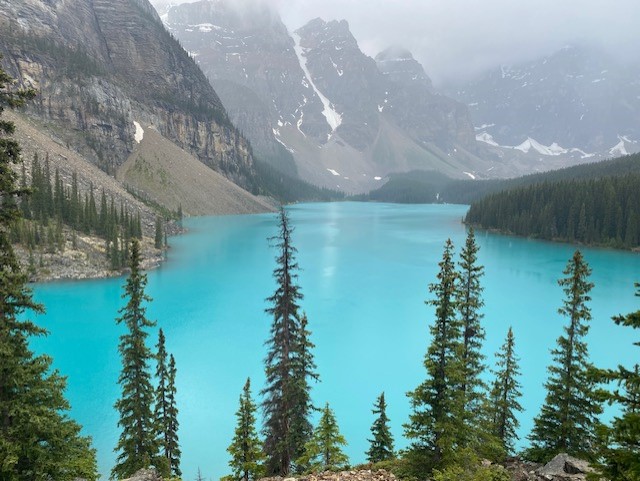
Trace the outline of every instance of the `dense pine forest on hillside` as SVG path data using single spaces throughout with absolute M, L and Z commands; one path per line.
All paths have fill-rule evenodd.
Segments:
M 452 179 L 437 172 L 427 171 L 417 171 L 405 173 L 393 174 L 383 186 L 365 195 L 355 197 L 354 200 L 369 200 L 383 202 L 416 203 L 431 203 L 440 202 L 458 204 L 470 204 L 488 195 L 510 189 L 538 184 L 545 182 L 557 182 L 565 180 L 581 180 L 596 179 L 608 176 L 622 176 L 634 174 L 640 174 L 640 154 L 634 154 L 615 159 L 579 165 L 562 169 L 510 179 L 476 180 L 468 180 Z
M 556 182 L 551 181 L 492 194 L 472 204 L 466 217 L 466 223 L 502 232 L 551 240 L 555 240 L 630 249 L 637 248 L 640 244 L 640 174 L 628 174 L 623 176 L 586 180 L 563 180 Z

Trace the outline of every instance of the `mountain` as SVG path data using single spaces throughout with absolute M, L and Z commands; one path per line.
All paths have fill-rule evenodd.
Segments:
M 277 13 L 263 3 L 256 1 L 251 8 L 243 8 L 228 0 L 190 2 L 169 8 L 161 14 L 163 21 L 207 75 L 233 120 L 252 143 L 256 156 L 285 172 L 294 173 L 312 183 L 349 192 L 359 192 L 380 185 L 381 179 L 391 172 L 415 169 L 434 169 L 455 177 L 464 177 L 466 172 L 491 176 L 508 174 L 509 166 L 485 144 L 476 141 L 474 130 L 465 106 L 436 92 L 421 65 L 405 50 L 398 48 L 387 49 L 374 59 L 362 53 L 346 21 L 313 20 L 294 32 L 289 32 Z
M 626 59 L 621 60 L 594 48 L 568 46 L 548 56 L 517 65 L 497 68 L 471 81 L 448 90 L 448 94 L 468 105 L 477 131 L 478 139 L 494 146 L 507 146 L 525 153 L 535 153 L 547 159 L 554 156 L 568 158 L 567 162 L 610 157 L 640 150 L 640 66 Z
M 38 89 L 37 101 L 29 108 L 29 114 L 43 121 L 52 135 L 109 173 L 113 175 L 134 151 L 136 130 L 142 125 L 151 125 L 165 138 L 246 188 L 256 189 L 255 173 L 250 145 L 231 123 L 221 101 L 203 73 L 179 44 L 165 29 L 154 8 L 145 0 L 13 0 L 0 2 L 0 52 L 4 56 L 3 65 L 20 84 Z

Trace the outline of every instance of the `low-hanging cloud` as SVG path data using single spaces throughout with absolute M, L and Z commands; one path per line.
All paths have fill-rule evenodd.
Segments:
M 609 2 L 598 0 L 391 0 L 224 0 L 249 8 L 261 1 L 268 3 L 278 10 L 289 29 L 294 30 L 313 18 L 320 17 L 326 20 L 346 19 L 364 52 L 372 56 L 390 45 L 402 45 L 411 50 L 437 84 L 441 84 L 471 77 L 498 65 L 515 63 L 551 53 L 567 44 L 586 44 L 607 49 L 622 59 L 639 56 L 640 34 L 640 0 L 616 0 Z

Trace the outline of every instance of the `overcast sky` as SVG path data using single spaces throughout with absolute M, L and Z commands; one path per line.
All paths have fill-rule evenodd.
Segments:
M 531 59 L 554 51 L 568 44 L 587 43 L 604 47 L 619 54 L 621 58 L 640 55 L 640 0 L 358 0 L 266 0 L 278 9 L 290 30 L 294 30 L 311 19 L 319 16 L 326 20 L 346 19 L 362 50 L 372 56 L 389 45 L 406 46 L 423 65 L 436 84 L 448 83 L 454 80 L 475 75 L 491 67 Z M 260 0 L 229 0 L 235 3 Z

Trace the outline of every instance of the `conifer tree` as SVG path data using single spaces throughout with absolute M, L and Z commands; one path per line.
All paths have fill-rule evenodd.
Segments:
M 229 465 L 232 469 L 233 473 L 231 477 L 234 481 L 253 481 L 260 478 L 263 474 L 264 470 L 263 462 L 265 458 L 261 445 L 261 441 L 258 436 L 255 425 L 256 420 L 255 413 L 257 408 L 251 397 L 251 392 L 250 379 L 247 379 L 240 398 L 238 411 L 236 412 L 237 424 L 232 442 L 227 450 L 231 456 Z
M 291 422 L 291 435 L 292 445 L 297 447 L 295 460 L 303 453 L 305 444 L 310 438 L 313 432 L 313 426 L 310 420 L 311 415 L 315 409 L 311 397 L 311 380 L 318 381 L 319 377 L 316 371 L 316 366 L 313 354 L 314 345 L 310 338 L 311 334 L 308 328 L 308 318 L 304 312 L 300 319 L 299 331 L 294 341 L 293 374 L 294 381 L 292 395 L 294 406 Z M 296 471 L 301 471 L 302 467 L 293 465 Z
M 308 470 L 317 472 L 334 469 L 343 468 L 348 464 L 349 460 L 340 447 L 348 445 L 345 438 L 340 434 L 335 415 L 327 403 L 324 408 L 317 427 L 314 431 L 312 436 L 305 446 L 304 454 L 297 462 L 299 465 L 307 467 Z
M 630 369 L 619 365 L 617 369 L 600 369 L 595 372 L 599 381 L 607 383 L 616 383 L 617 387 L 613 391 L 601 393 L 604 399 L 611 404 L 616 404 L 620 409 L 619 414 L 613 418 L 612 424 L 604 429 L 604 439 L 601 450 L 602 461 L 599 466 L 606 478 L 612 481 L 636 481 L 640 478 L 640 365 L 636 364 Z M 616 316 L 613 319 L 616 324 L 640 330 L 640 310 L 629 314 Z M 640 284 L 636 283 L 636 296 L 640 297 Z M 640 347 L 640 341 L 635 341 L 634 345 Z
M 521 386 L 518 380 L 520 373 L 518 364 L 519 360 L 515 353 L 515 341 L 512 329 L 510 326 L 505 342 L 496 355 L 497 368 L 494 372 L 495 379 L 491 393 L 491 421 L 493 433 L 500 441 L 506 453 L 513 453 L 514 443 L 518 439 L 517 431 L 519 424 L 516 412 L 522 412 L 523 409 L 518 400 L 521 396 Z
M 26 312 L 43 312 L 43 306 L 35 303 L 27 283 L 27 276 L 21 269 L 9 239 L 9 228 L 22 217 L 18 201 L 27 192 L 17 185 L 17 177 L 11 165 L 21 163 L 19 144 L 11 137 L 15 129 L 14 123 L 0 119 L 0 478 L 4 481 L 30 481 L 36 479 L 52 479 L 67 481 L 79 477 L 91 480 L 97 479 L 95 453 L 88 438 L 80 436 L 80 426 L 68 417 L 69 405 L 64 397 L 65 379 L 56 371 L 51 370 L 52 359 L 45 355 L 36 356 L 30 349 L 29 342 L 34 337 L 46 335 L 46 331 L 24 317 Z M 33 97 L 33 91 L 11 92 L 12 78 L 0 68 L 0 117 L 6 106 L 15 107 L 22 105 L 25 100 Z
M 568 318 L 569 323 L 565 328 L 565 335 L 558 337 L 557 346 L 552 352 L 554 363 L 548 369 L 550 376 L 545 385 L 547 392 L 546 399 L 539 415 L 535 418 L 533 431 L 529 437 L 531 446 L 527 453 L 529 458 L 535 461 L 547 461 L 557 454 L 563 452 L 582 458 L 593 459 L 595 452 L 596 430 L 601 409 L 600 403 L 596 399 L 594 382 L 588 374 L 592 367 L 589 362 L 587 345 L 584 339 L 588 332 L 591 318 L 591 311 L 588 305 L 593 284 L 588 280 L 591 270 L 578 249 L 563 272 L 567 277 L 561 279 L 557 282 L 563 289 L 565 296 L 562 307 L 558 309 L 559 314 Z
M 429 285 L 429 291 L 436 297 L 426 303 L 435 307 L 435 322 L 430 328 L 432 342 L 427 351 L 424 362 L 428 378 L 413 391 L 408 393 L 413 411 L 405 428 L 405 434 L 409 439 L 414 440 L 408 451 L 408 459 L 415 475 L 420 476 L 427 474 L 435 467 L 442 467 L 450 461 L 463 436 L 463 412 L 464 396 L 462 396 L 461 386 L 464 379 L 464 367 L 460 361 L 462 352 L 461 335 L 461 324 L 458 318 L 456 297 L 458 278 L 453 260 L 453 244 L 449 238 L 446 243 L 436 283 Z
M 167 398 L 168 412 L 167 416 L 165 453 L 169 461 L 169 467 L 171 475 L 178 477 L 182 475 L 180 467 L 181 451 L 179 447 L 178 430 L 179 426 L 178 419 L 178 411 L 176 401 L 176 378 L 177 370 L 174 356 L 172 353 L 169 358 L 167 392 Z
M 386 405 L 384 392 L 383 391 L 374 404 L 373 414 L 377 416 L 371 428 L 373 438 L 369 440 L 370 448 L 367 452 L 367 458 L 370 463 L 374 463 L 389 460 L 394 458 L 394 444 L 392 435 L 388 424 L 389 420 L 386 413 Z
M 484 267 L 478 264 L 477 256 L 479 249 L 475 241 L 474 229 L 470 227 L 465 245 L 460 254 L 459 271 L 459 283 L 456 296 L 456 301 L 461 323 L 462 335 L 462 361 L 464 370 L 461 391 L 464 398 L 464 404 L 465 420 L 468 442 L 479 442 L 478 437 L 482 437 L 479 431 L 483 429 L 479 422 L 481 418 L 479 414 L 483 407 L 486 387 L 480 376 L 485 369 L 484 356 L 481 351 L 485 335 L 481 322 L 483 315 L 480 311 L 484 304 L 480 280 L 483 275 Z
M 120 309 L 120 317 L 115 320 L 119 324 L 125 324 L 127 331 L 120 338 L 119 350 L 122 361 L 122 370 L 118 380 L 122 390 L 121 398 L 116 402 L 115 407 L 120 415 L 118 425 L 122 430 L 115 450 L 118 454 L 116 466 L 112 470 L 112 477 L 118 479 L 129 477 L 140 469 L 146 468 L 158 461 L 158 444 L 155 438 L 155 428 L 153 414 L 154 391 L 151 383 L 150 364 L 152 357 L 150 350 L 146 345 L 147 329 L 156 325 L 154 321 L 147 319 L 145 303 L 152 301 L 145 293 L 147 278 L 140 268 L 141 259 L 139 241 L 132 240 L 129 261 L 130 272 L 124 288 L 123 299 L 127 300 L 127 305 Z
M 154 416 L 157 442 L 160 448 L 160 454 L 164 457 L 162 465 L 156 467 L 166 476 L 169 472 L 170 453 L 169 444 L 169 412 L 168 383 L 169 379 L 167 355 L 165 344 L 165 338 L 163 330 L 161 328 L 159 331 L 156 358 L 156 377 L 158 384 L 155 393 L 155 407 Z
M 265 311 L 274 317 L 267 342 L 268 352 L 265 361 L 266 386 L 262 392 L 264 399 L 262 405 L 264 416 L 265 453 L 267 457 L 267 475 L 285 475 L 289 473 L 295 460 L 304 452 L 304 445 L 308 439 L 308 421 L 312 407 L 309 395 L 309 379 L 318 377 L 313 373 L 314 366 L 306 320 L 300 315 L 298 304 L 303 297 L 299 287 L 296 283 L 298 266 L 295 256 L 297 251 L 292 244 L 291 236 L 293 231 L 286 211 L 281 207 L 279 214 L 279 234 L 275 239 L 279 253 L 276 259 L 277 265 L 274 271 L 277 287 L 275 293 L 266 300 L 272 305 Z

